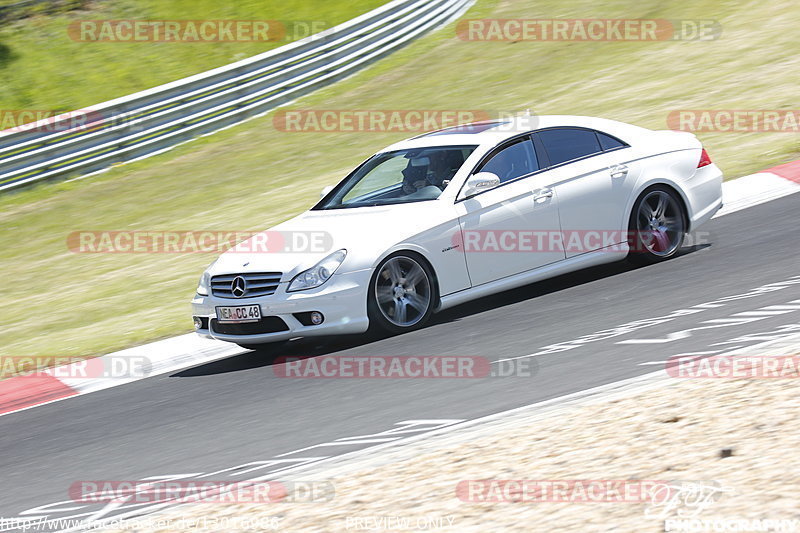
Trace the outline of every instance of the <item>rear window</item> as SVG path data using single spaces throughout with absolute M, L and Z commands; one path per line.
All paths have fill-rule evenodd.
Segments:
M 552 165 L 556 165 L 598 153 L 603 151 L 597 136 L 593 130 L 562 128 L 557 128 L 541 131 L 537 133 L 544 147 Z
M 602 150 L 606 151 L 626 146 L 623 142 L 611 136 L 601 132 L 596 132 L 599 139 Z
M 556 165 L 598 153 L 603 151 L 594 131 L 564 128 L 540 131 L 537 135 L 542 142 L 552 165 Z

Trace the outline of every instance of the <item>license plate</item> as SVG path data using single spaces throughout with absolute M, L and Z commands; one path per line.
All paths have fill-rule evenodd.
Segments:
M 261 310 L 259 305 L 249 305 L 247 306 L 216 307 L 217 320 L 221 323 L 237 323 L 256 322 L 261 319 Z

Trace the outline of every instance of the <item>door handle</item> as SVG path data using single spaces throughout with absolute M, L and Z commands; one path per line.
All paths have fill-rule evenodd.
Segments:
M 546 188 L 538 191 L 534 196 L 534 202 L 538 203 L 543 201 L 554 196 L 554 192 L 551 188 Z
M 609 168 L 610 174 L 612 178 L 621 178 L 626 176 L 628 172 L 629 168 L 624 164 L 615 165 Z

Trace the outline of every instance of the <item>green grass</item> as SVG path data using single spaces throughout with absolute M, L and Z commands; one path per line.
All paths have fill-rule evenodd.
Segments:
M 87 20 L 253 20 L 320 21 L 327 27 L 343 22 L 383 4 L 387 0 L 238 0 L 234 1 L 202 0 L 115 0 L 90 2 L 89 9 L 33 17 L 0 23 L 0 110 L 30 109 L 45 110 L 69 110 L 78 109 L 166 83 L 252 56 L 286 42 L 157 43 L 83 42 L 73 40 L 68 33 L 69 23 Z
M 50 184 L 0 197 L 0 268 L 5 276 L 0 298 L 0 343 L 4 352 L 16 355 L 86 355 L 100 353 L 191 330 L 189 303 L 199 274 L 215 255 L 90 255 L 69 253 L 65 240 L 69 232 L 81 230 L 249 230 L 269 227 L 311 206 L 323 186 L 334 183 L 369 154 L 410 134 L 394 133 L 282 133 L 274 129 L 270 115 L 182 146 L 171 152 L 78 181 Z M 468 17 L 659 18 L 715 18 L 723 24 L 722 39 L 710 42 L 601 43 L 465 42 L 455 39 L 453 26 L 427 37 L 360 74 L 299 101 L 292 107 L 326 109 L 480 109 L 503 111 L 531 109 L 538 113 L 574 113 L 608 117 L 664 130 L 668 113 L 676 109 L 796 109 L 800 72 L 793 29 L 800 24 L 800 11 L 788 0 L 730 2 L 703 0 L 693 2 L 642 0 L 633 9 L 627 1 L 594 2 L 579 0 L 566 6 L 557 0 L 521 1 L 479 4 Z M 711 133 L 700 136 L 712 157 L 731 178 L 799 157 L 796 135 L 785 133 Z

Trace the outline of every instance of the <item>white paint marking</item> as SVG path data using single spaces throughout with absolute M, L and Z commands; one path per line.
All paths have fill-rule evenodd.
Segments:
M 776 316 L 792 312 L 795 310 L 758 310 L 754 311 L 747 311 L 733 314 L 732 317 L 741 316 Z
M 707 356 L 715 354 L 720 352 L 724 350 L 707 350 L 705 351 L 698 351 L 686 352 L 673 355 L 671 358 L 680 357 L 690 357 L 694 356 L 698 358 L 702 356 Z M 641 366 L 664 365 L 670 362 L 670 360 L 663 361 L 652 361 L 640 363 L 636 366 Z M 729 347 L 725 349 L 727 351 L 734 350 L 742 346 L 735 346 L 733 347 Z
M 740 324 L 744 324 L 768 318 L 768 316 L 759 316 L 755 317 L 746 317 L 735 319 L 737 318 L 728 318 L 712 319 L 704 321 L 703 323 L 719 324 L 732 325 Z M 717 326 L 720 327 L 725 327 L 723 326 Z
M 701 355 L 709 355 L 717 353 L 723 350 L 708 350 L 706 351 L 695 351 L 687 352 L 676 354 L 672 357 L 686 356 Z M 727 350 L 731 350 L 733 348 L 727 348 Z

